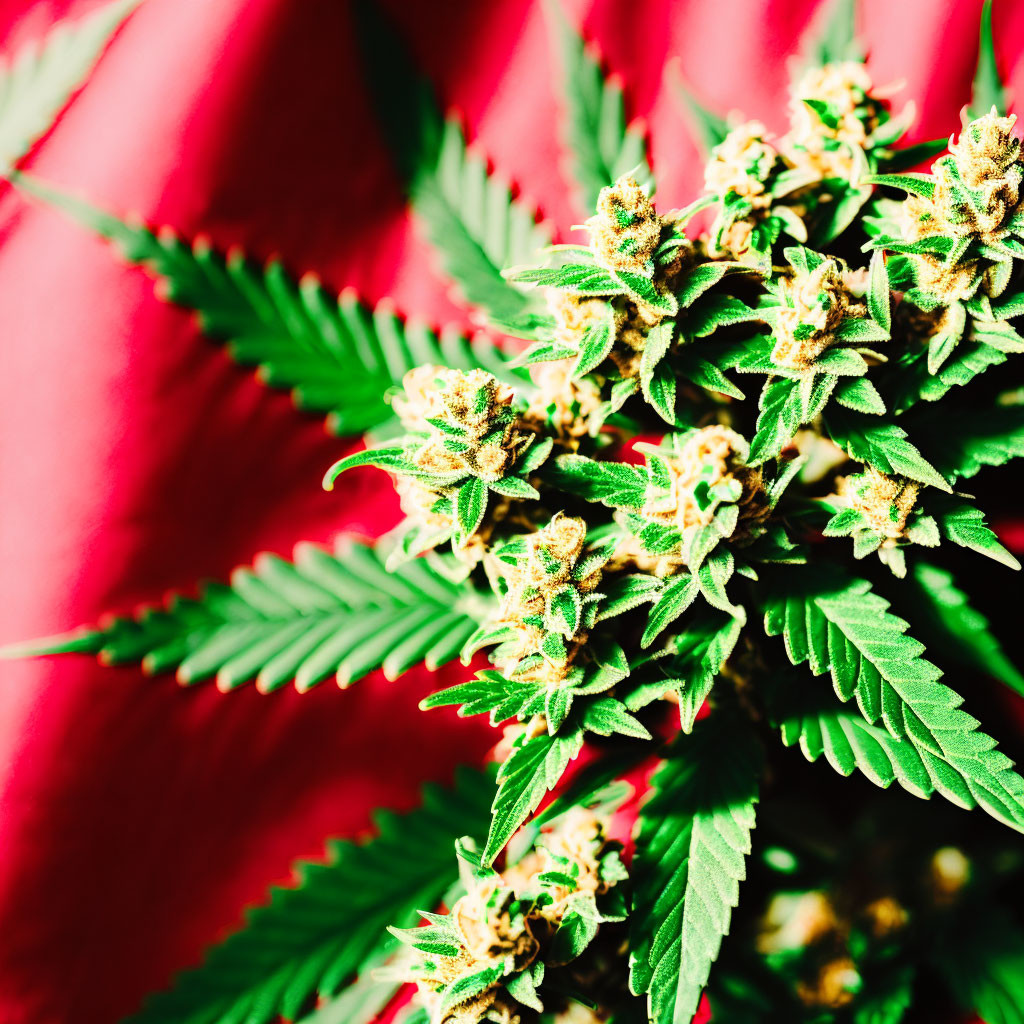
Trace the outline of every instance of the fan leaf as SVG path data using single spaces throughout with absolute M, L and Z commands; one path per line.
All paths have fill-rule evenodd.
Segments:
M 633 171 L 642 185 L 649 180 L 649 160 L 642 131 L 627 125 L 622 90 L 618 84 L 603 75 L 599 61 L 589 54 L 583 39 L 573 28 L 555 0 L 550 0 L 548 6 L 562 62 L 562 87 L 566 110 L 563 125 L 565 143 L 571 157 L 572 170 L 580 191 L 582 210 L 589 214 L 595 209 L 601 189 L 615 182 L 622 175 Z
M 142 0 L 116 0 L 77 22 L 59 22 L 41 42 L 28 45 L 11 58 L 0 61 L 0 175 L 6 175 L 51 126 L 71 97 L 83 84 L 109 40 Z
M 733 720 L 717 714 L 675 740 L 652 780 L 652 798 L 642 807 L 632 872 L 634 899 L 630 939 L 631 987 L 636 994 L 647 993 L 651 1024 L 674 1024 L 691 1020 L 729 925 L 732 909 L 736 906 L 755 819 L 760 761 L 756 740 Z
M 258 378 L 268 386 L 290 390 L 298 409 L 327 414 L 328 427 L 338 436 L 358 435 L 393 419 L 384 395 L 412 368 L 430 362 L 464 370 L 482 368 L 507 381 L 522 384 L 520 372 L 509 369 L 498 347 L 480 335 L 471 342 L 460 332 L 448 329 L 439 335 L 422 323 L 403 323 L 386 301 L 371 312 L 349 289 L 333 297 L 311 273 L 296 281 L 276 259 L 261 268 L 235 250 L 226 257 L 199 240 L 189 245 L 166 228 L 156 231 L 124 221 L 21 174 L 15 182 L 26 191 L 63 211 L 78 223 L 111 242 L 127 262 L 142 266 L 157 278 L 160 295 L 196 313 L 201 328 L 208 337 L 226 343 L 229 354 L 240 364 L 257 367 Z
M 377 812 L 377 836 L 361 844 L 345 840 L 329 843 L 326 863 L 304 862 L 295 866 L 299 884 L 292 888 L 272 888 L 268 903 L 249 912 L 245 925 L 209 951 L 203 966 L 182 973 L 171 990 L 155 995 L 125 1024 L 266 1024 L 282 1017 L 295 1020 L 313 996 L 330 997 L 398 945 L 386 932 L 387 926 L 410 927 L 418 922 L 421 909 L 435 907 L 457 881 L 457 866 L 452 851 L 455 840 L 464 835 L 482 838 L 486 829 L 492 774 L 460 769 L 453 790 L 430 785 L 424 788 L 422 806 L 404 815 Z
M 258 690 L 269 693 L 294 679 L 297 690 L 305 691 L 333 674 L 346 686 L 381 666 L 392 679 L 420 661 L 432 669 L 455 658 L 477 624 L 465 609 L 466 593 L 423 559 L 405 563 L 392 574 L 384 569 L 384 552 L 365 544 L 351 543 L 331 553 L 313 544 L 299 544 L 292 563 L 271 554 L 258 557 L 253 568 L 235 570 L 230 585 L 208 584 L 196 599 L 173 596 L 163 608 L 147 606 L 131 617 L 118 617 L 106 626 L 3 652 L 11 656 L 93 651 L 107 664 L 139 662 L 152 674 L 176 668 L 179 681 L 190 685 L 215 676 L 219 690 L 229 691 L 255 677 Z
M 855 696 L 863 717 L 872 725 L 881 720 L 893 738 L 913 743 L 927 769 L 935 790 L 964 808 L 978 806 L 1018 831 L 1024 831 L 1024 781 L 1012 768 L 1012 762 L 996 748 L 995 741 L 978 729 L 978 722 L 960 708 L 962 697 L 940 682 L 941 670 L 921 656 L 925 647 L 906 633 L 908 624 L 888 611 L 888 602 L 872 592 L 869 582 L 847 576 L 835 566 L 825 570 L 794 567 L 788 570 L 785 586 L 770 588 L 766 597 L 765 629 L 770 636 L 783 635 L 789 660 L 796 666 L 808 661 L 812 674 L 830 673 L 839 699 L 846 701 Z

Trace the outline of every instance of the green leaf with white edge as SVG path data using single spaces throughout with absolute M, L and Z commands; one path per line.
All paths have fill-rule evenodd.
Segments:
M 697 266 L 685 276 L 675 294 L 680 308 L 687 308 L 731 272 L 748 272 L 752 269 L 745 264 L 721 261 L 705 263 Z
M 935 375 L 949 357 L 961 339 L 967 321 L 964 303 L 954 302 L 949 305 L 943 320 L 942 329 L 929 339 L 927 354 L 927 369 L 930 374 Z
M 276 259 L 260 268 L 235 249 L 225 257 L 200 239 L 188 244 L 166 229 L 156 230 L 127 222 L 26 176 L 19 174 L 14 183 L 21 189 L 62 211 L 87 229 L 110 241 L 126 262 L 143 267 L 156 278 L 160 296 L 195 312 L 204 335 L 224 343 L 231 358 L 242 365 L 255 366 L 261 384 L 290 391 L 294 403 L 300 410 L 327 414 L 328 428 L 337 435 L 358 435 L 394 419 L 384 396 L 414 367 L 428 363 L 466 370 L 483 368 L 507 383 L 525 384 L 521 372 L 510 370 L 500 349 L 480 334 L 471 343 L 462 332 L 448 329 L 439 335 L 421 322 L 403 323 L 387 300 L 369 310 L 349 288 L 337 296 L 328 293 L 315 276 L 308 273 L 296 281 Z
M 579 295 L 594 297 L 617 295 L 626 291 L 624 284 L 607 269 L 592 263 L 566 263 L 556 267 L 525 267 L 506 271 L 504 275 L 507 280 L 520 283 L 561 289 Z
M 631 610 L 645 603 L 656 601 L 662 591 L 663 581 L 657 577 L 639 573 L 602 580 L 601 589 L 605 596 L 600 604 L 597 619 L 599 623 Z
M 742 400 L 746 397 L 744 393 L 729 380 L 713 361 L 700 355 L 701 346 L 691 345 L 681 350 L 674 358 L 673 365 L 678 376 L 686 379 L 708 390 Z
M 376 836 L 360 844 L 345 840 L 328 843 L 328 861 L 298 863 L 296 887 L 271 889 L 269 902 L 249 912 L 244 926 L 208 952 L 204 965 L 182 973 L 169 991 L 151 997 L 140 1012 L 129 1018 L 130 1024 L 227 1024 L 243 1020 L 250 1024 L 268 1024 L 281 1018 L 296 1019 L 312 997 L 329 998 L 396 944 L 386 935 L 387 926 L 411 927 L 420 919 L 420 909 L 436 906 L 459 878 L 452 848 L 455 839 L 464 834 L 482 839 L 487 827 L 493 773 L 460 769 L 453 789 L 425 786 L 421 807 L 403 815 L 378 811 Z
M 936 565 L 917 560 L 911 565 L 908 581 L 918 627 L 942 656 L 975 672 L 992 676 L 1024 696 L 1024 674 L 1010 661 L 985 616 L 970 606 L 968 595 L 956 585 L 954 578 L 947 570 Z
M 28 153 L 35 141 L 48 131 L 71 97 L 84 83 L 111 37 L 142 0 L 116 0 L 95 10 L 88 16 L 75 21 L 59 21 L 43 39 L 26 45 L 16 53 L 0 61 L 0 175 L 7 175 L 17 162 Z
M 640 467 L 624 463 L 609 461 L 600 461 L 573 454 L 563 454 L 545 464 L 540 473 L 541 478 L 550 486 L 570 493 L 589 501 L 599 501 L 610 507 L 642 508 L 646 499 L 647 476 Z
M 919 401 L 935 402 L 942 398 L 954 387 L 966 385 L 990 367 L 1004 364 L 1007 359 L 1006 354 L 992 346 L 966 340 L 957 346 L 953 353 L 934 375 L 928 372 L 926 360 L 923 354 L 908 367 L 903 368 L 897 383 L 895 399 L 890 403 L 897 413 L 905 411 Z
M 641 359 L 640 372 L 641 388 L 644 398 L 667 423 L 675 425 L 676 382 L 674 373 L 664 360 L 672 341 L 674 325 L 669 319 L 652 328 L 648 334 Z
M 759 402 L 760 413 L 757 420 L 756 431 L 751 443 L 748 461 L 749 465 L 758 465 L 778 455 L 795 434 L 801 424 L 801 412 L 800 389 L 797 381 L 787 378 L 776 378 L 766 381 Z
M 831 439 L 853 459 L 865 463 L 886 474 L 902 476 L 950 492 L 952 488 L 947 480 L 921 454 L 917 447 L 909 441 L 905 429 L 894 423 L 879 422 L 878 418 L 834 408 L 826 416 L 826 426 Z
M 873 384 L 865 376 L 851 379 L 847 378 L 838 383 L 833 394 L 835 401 L 839 404 L 854 411 L 870 415 L 883 415 L 887 410 L 883 399 Z
M 756 310 L 749 307 L 742 301 L 732 296 L 715 294 L 705 294 L 694 300 L 688 308 L 682 332 L 689 338 L 701 338 L 709 336 L 718 328 L 761 319 L 761 314 Z
M 867 175 L 862 178 L 863 183 L 877 185 L 888 186 L 925 199 L 931 199 L 935 193 L 936 181 L 932 175 L 923 173 L 904 173 L 902 174 L 879 174 Z
M 634 888 L 634 908 L 630 920 L 630 985 L 634 994 L 648 994 L 648 1015 L 652 1024 L 677 1024 L 692 1019 L 738 900 L 740 883 L 745 877 L 758 793 L 760 754 L 755 737 L 737 722 L 715 715 L 696 726 L 692 735 L 678 735 L 652 779 L 652 797 L 642 806 L 631 877 Z
M 789 568 L 785 580 L 768 589 L 764 599 L 766 633 L 784 637 L 787 654 L 794 666 L 807 662 L 814 676 L 830 672 L 837 696 L 844 702 L 855 696 L 862 715 L 872 725 L 881 720 L 893 738 L 912 743 L 920 757 L 937 792 L 963 808 L 978 806 L 1009 826 L 1024 832 L 1024 779 L 1012 770 L 1012 761 L 996 749 L 995 741 L 978 729 L 979 722 L 960 709 L 962 697 L 940 682 L 941 670 L 922 657 L 924 646 L 907 634 L 908 624 L 888 611 L 888 602 L 872 592 L 869 582 L 847 576 L 837 565 L 827 569 Z
M 974 477 L 985 466 L 1001 466 L 1018 457 L 1024 457 L 1024 405 L 998 405 L 980 411 L 976 410 L 962 415 L 955 430 L 950 430 L 948 419 L 938 416 L 934 419 L 936 468 L 951 480 Z
M 824 756 L 833 769 L 845 777 L 858 772 L 882 788 L 887 788 L 895 781 L 905 790 L 921 798 L 929 798 L 936 790 L 922 756 L 912 742 L 896 739 L 885 729 L 870 724 L 854 710 L 807 694 L 800 681 L 775 682 L 776 693 L 772 697 L 772 710 L 786 747 L 798 744 L 807 761 L 815 762 Z
M 496 481 L 488 481 L 486 485 L 488 489 L 503 496 L 525 500 L 531 500 L 539 498 L 539 492 L 525 480 L 516 476 L 508 476 Z
M 399 474 L 420 475 L 423 471 L 406 457 L 404 449 L 398 446 L 384 446 L 354 453 L 339 460 L 330 467 L 323 478 L 323 486 L 325 490 L 332 490 L 337 479 L 340 475 L 350 469 L 371 466 Z
M 641 648 L 649 647 L 654 640 L 689 608 L 700 591 L 697 579 L 686 573 L 681 573 L 668 580 L 658 594 L 657 598 L 649 611 L 647 623 L 641 642 Z
M 994 107 L 1000 116 L 1005 116 L 1008 108 L 1007 93 L 998 71 L 995 55 L 992 26 L 992 0 L 985 0 L 982 11 L 979 33 L 979 48 L 975 74 L 972 85 L 971 102 L 967 114 L 972 121 L 989 113 Z
M 164 607 L 145 606 L 132 617 L 118 617 L 101 627 L 3 650 L 5 657 L 77 652 L 96 653 L 104 664 L 141 662 L 144 671 L 155 674 L 177 668 L 177 680 L 190 685 L 215 676 L 218 689 L 227 692 L 254 678 L 259 691 L 270 692 L 293 680 L 297 689 L 304 692 L 333 674 L 346 686 L 379 667 L 392 679 L 420 661 L 432 669 L 457 657 L 461 646 L 474 633 L 476 608 L 471 616 L 470 605 L 490 598 L 456 584 L 423 559 L 410 561 L 391 574 L 385 570 L 386 548 L 343 542 L 332 552 L 311 544 L 298 544 L 292 563 L 273 555 L 259 555 L 252 568 L 234 571 L 230 586 L 214 583 L 201 588 L 198 598 L 171 597 Z
M 699 712 L 711 692 L 715 680 L 734 649 L 744 624 L 745 619 L 710 609 L 700 613 L 687 622 L 686 629 L 674 638 L 675 655 L 663 665 L 665 671 L 671 674 L 678 697 L 681 729 L 687 733 L 691 732 Z
M 461 545 L 464 545 L 477 530 L 485 515 L 488 502 L 488 490 L 485 482 L 476 477 L 472 477 L 458 488 L 455 500 L 455 515 L 461 537 Z
M 601 736 L 622 735 L 635 739 L 648 740 L 652 738 L 650 732 L 635 718 L 630 714 L 623 702 L 611 697 L 600 697 L 587 705 L 581 717 L 581 721 L 584 728 Z
M 869 283 L 866 297 L 868 311 L 872 319 L 888 334 L 891 327 L 891 302 L 888 275 L 883 251 L 877 250 L 872 254 L 869 266 Z
M 936 518 L 942 538 L 991 558 L 1013 569 L 1021 569 L 1020 563 L 1001 543 L 996 535 L 988 526 L 983 512 L 962 499 L 939 495 L 931 499 L 927 510 Z
M 596 207 L 600 190 L 616 181 L 619 177 L 640 167 L 637 179 L 642 186 L 650 182 L 649 161 L 642 131 L 627 124 L 622 90 L 616 81 L 605 78 L 598 60 L 589 53 L 582 37 L 570 24 L 557 0 L 551 0 L 546 5 L 561 56 L 562 92 L 566 109 L 562 125 L 565 142 L 571 158 L 573 173 L 579 188 L 582 208 L 589 215 Z
M 617 270 L 612 273 L 631 298 L 638 304 L 655 311 L 666 317 L 671 317 L 677 313 L 679 306 L 676 297 L 670 293 L 664 292 L 659 289 L 652 279 L 642 274 L 623 270 Z
M 572 371 L 573 377 L 579 377 L 589 373 L 600 365 L 609 355 L 615 342 L 615 332 L 613 311 L 609 308 L 608 314 L 586 328 L 580 343 L 579 355 Z
M 510 679 L 497 670 L 486 670 L 478 673 L 475 679 L 446 688 L 425 698 L 420 704 L 422 711 L 440 707 L 460 705 L 459 713 L 462 718 L 485 713 L 489 714 L 491 724 L 495 726 L 512 718 L 523 718 L 541 712 L 544 702 L 544 688 L 542 684 L 532 681 Z
M 498 771 L 498 787 L 492 806 L 493 818 L 482 857 L 485 866 L 491 865 L 512 836 L 539 805 L 545 794 L 557 784 L 570 761 L 576 757 L 582 748 L 582 731 L 578 729 L 571 732 L 553 736 L 546 733 L 527 739 L 525 733 L 517 740 L 510 754 Z
M 846 343 L 864 344 L 868 343 L 889 340 L 889 330 L 868 318 L 849 318 L 842 323 L 835 333 L 836 339 Z M 827 356 L 841 350 L 830 349 L 824 354 Z M 823 363 L 824 357 L 818 361 Z

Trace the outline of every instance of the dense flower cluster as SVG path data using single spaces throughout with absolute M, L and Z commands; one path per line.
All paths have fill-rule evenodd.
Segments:
M 576 810 L 501 873 L 481 868 L 477 855 L 464 845 L 458 848 L 467 870 L 468 888 L 447 914 L 430 914 L 428 924 L 415 929 L 390 929 L 412 953 L 404 965 L 387 973 L 416 984 L 432 1024 L 522 1024 L 525 1013 L 546 1010 L 561 1022 L 566 1005 L 544 1006 L 536 990 L 550 970 L 571 974 L 596 937 L 600 924 L 624 920 L 626 906 L 620 885 L 628 876 L 619 856 L 622 845 L 607 838 L 603 824 L 591 813 Z

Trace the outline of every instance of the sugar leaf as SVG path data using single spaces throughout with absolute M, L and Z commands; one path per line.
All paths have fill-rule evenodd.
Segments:
M 578 755 L 582 747 L 582 731 L 578 729 L 571 732 L 555 735 L 545 733 L 527 739 L 525 734 L 518 739 L 509 756 L 499 769 L 497 790 L 492 807 L 493 816 L 482 858 L 484 865 L 491 865 L 507 842 L 538 806 L 546 793 L 556 785 L 569 762 Z

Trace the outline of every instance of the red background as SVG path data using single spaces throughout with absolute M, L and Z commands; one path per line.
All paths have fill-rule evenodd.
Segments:
M 494 737 L 483 723 L 415 710 L 432 680 L 415 672 L 390 685 L 377 674 L 344 693 L 328 682 L 309 694 L 218 693 L 210 684 L 182 693 L 169 677 L 149 681 L 134 669 L 100 670 L 86 657 L 0 664 L 0 1020 L 10 1024 L 104 1024 L 117 1019 L 229 929 L 298 856 L 319 856 L 324 837 L 364 831 L 372 805 L 410 806 L 420 779 L 448 777 L 454 762 L 479 760 Z M 79 228 L 0 184 L 0 643 L 59 632 L 227 571 L 264 549 L 287 554 L 298 539 L 328 540 L 345 529 L 375 536 L 393 523 L 396 509 L 387 482 L 369 472 L 349 475 L 332 496 L 321 492 L 318 479 L 342 446 L 200 336 L 188 314 L 155 299 L 151 280 Z M 295 272 L 316 270 L 333 289 L 352 284 L 370 301 L 391 294 L 401 310 L 465 324 L 408 221 L 363 89 L 347 3 L 330 0 L 147 0 L 118 34 L 86 86 L 24 165 L 36 175 L 111 210 L 265 256 L 278 252 Z M 787 57 L 817 4 L 814 0 L 574 0 L 567 8 L 629 84 L 630 112 L 648 119 L 662 203 L 682 206 L 700 181 L 700 160 L 664 72 L 672 57 L 709 106 L 740 109 L 782 130 Z M 562 229 L 580 218 L 560 175 L 555 83 L 543 10 L 527 0 L 452 1 L 429 4 L 387 3 L 446 102 L 464 112 L 470 136 L 541 211 Z M 902 80 L 923 113 L 914 137 L 948 134 L 969 94 L 981 0 L 865 0 L 861 19 L 876 83 Z M 93 0 L 0 0 L 1 50 L 10 54 L 64 16 L 79 17 L 98 6 Z M 1016 82 L 1024 5 L 996 2 L 996 43 L 1004 73 Z

